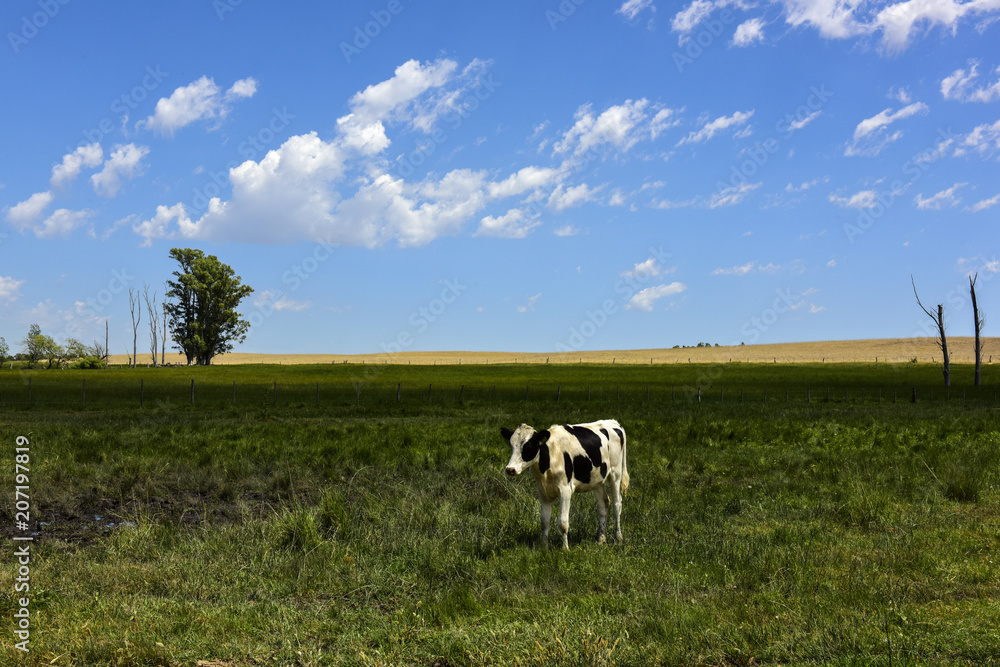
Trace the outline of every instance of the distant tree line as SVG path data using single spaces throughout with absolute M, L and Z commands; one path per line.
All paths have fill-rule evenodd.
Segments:
M 181 266 L 172 273 L 173 279 L 166 282 L 164 301 L 158 305 L 156 292 L 144 286 L 142 292 L 130 287 L 128 292 L 131 321 L 132 348 L 128 364 L 134 368 L 138 361 L 138 337 L 144 309 L 148 328 L 152 365 L 164 364 L 168 336 L 174 347 L 185 355 L 188 365 L 209 365 L 214 357 L 231 351 L 235 344 L 245 341 L 250 325 L 237 310 L 241 301 L 254 291 L 227 265 L 200 250 L 174 248 L 169 253 Z M 71 337 L 62 343 L 43 333 L 39 324 L 32 324 L 21 342 L 21 351 L 13 354 L 4 338 L 0 337 L 0 362 L 15 361 L 25 363 L 31 368 L 41 367 L 48 369 L 69 365 L 75 368 L 101 368 L 107 365 L 109 352 L 107 340 L 87 345 Z

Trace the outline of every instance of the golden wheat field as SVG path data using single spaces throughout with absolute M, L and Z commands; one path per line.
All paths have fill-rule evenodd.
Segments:
M 930 338 L 909 338 L 790 343 L 759 345 L 605 351 L 586 351 L 567 353 L 537 353 L 458 351 L 420 351 L 353 355 L 333 354 L 273 354 L 238 352 L 215 357 L 214 365 L 245 364 L 325 364 L 329 363 L 434 365 L 439 364 L 592 363 L 640 364 L 715 363 L 861 363 L 868 362 L 905 363 L 916 359 L 918 363 L 941 362 L 941 354 L 935 340 Z M 973 339 L 969 337 L 948 338 L 949 353 L 952 363 L 974 363 Z M 993 363 L 993 354 L 1000 364 L 1000 338 L 984 338 L 983 363 Z M 166 362 L 182 366 L 186 362 L 181 354 L 167 354 Z M 128 364 L 128 355 L 110 355 L 110 364 Z M 143 365 L 150 362 L 149 353 L 138 353 L 138 364 Z

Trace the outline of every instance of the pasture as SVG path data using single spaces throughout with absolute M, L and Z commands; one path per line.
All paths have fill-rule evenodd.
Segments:
M 919 665 L 1000 664 L 1000 586 L 996 564 L 1000 535 L 1000 435 L 996 367 L 984 367 L 984 389 L 971 390 L 971 367 L 954 365 L 952 392 L 945 393 L 934 365 L 906 364 L 718 365 L 262 366 L 84 371 L 0 372 L 0 430 L 8 455 L 2 486 L 5 549 L 12 549 L 15 438 L 29 438 L 33 547 L 30 578 L 31 642 L 27 655 L 15 649 L 15 569 L 0 572 L 0 631 L 4 664 L 54 665 L 356 665 L 758 665 L 762 664 Z M 617 418 L 628 432 L 631 485 L 623 509 L 624 544 L 596 545 L 593 497 L 575 497 L 567 554 L 553 533 L 549 550 L 536 547 L 538 500 L 530 475 L 509 478 L 501 471 L 510 453 L 498 428 L 586 421 Z

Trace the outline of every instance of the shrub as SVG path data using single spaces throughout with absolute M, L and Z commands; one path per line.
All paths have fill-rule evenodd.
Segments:
M 74 361 L 70 368 L 77 369 L 89 370 L 98 369 L 102 369 L 106 367 L 106 363 L 103 358 L 94 356 L 87 356 Z

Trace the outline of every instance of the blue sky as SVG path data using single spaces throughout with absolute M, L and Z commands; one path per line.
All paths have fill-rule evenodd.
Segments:
M 912 273 L 925 304 L 944 303 L 952 336 L 972 333 L 967 275 L 979 272 L 979 301 L 987 317 L 1000 311 L 997 250 L 1000 192 L 1000 0 L 883 2 L 698 0 L 673 4 L 657 0 L 476 3 L 179 1 L 149 2 L 8 1 L 1 10 L 0 83 L 5 94 L 0 132 L 0 333 L 15 350 L 32 322 L 57 339 L 101 340 L 109 322 L 112 353 L 124 353 L 131 341 L 128 288 L 161 294 L 174 268 L 169 249 L 189 246 L 216 255 L 256 290 L 242 309 L 254 326 L 239 351 L 287 353 L 369 353 L 387 350 L 589 350 L 913 336 L 925 330 L 909 284 Z

